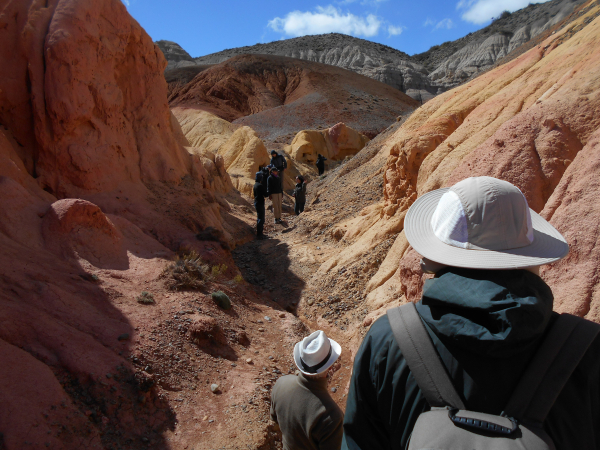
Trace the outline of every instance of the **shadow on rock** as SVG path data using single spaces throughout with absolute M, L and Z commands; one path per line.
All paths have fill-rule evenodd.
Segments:
M 3 324 L 0 334 L 0 363 L 4 367 L 0 380 L 3 387 L 0 391 L 0 400 L 6 411 L 11 411 L 11 415 L 3 420 L 3 438 L 7 448 L 23 448 L 24 442 L 17 440 L 25 435 L 36 448 L 88 448 L 92 449 L 125 448 L 165 448 L 163 432 L 175 429 L 175 415 L 164 398 L 158 393 L 153 376 L 131 362 L 131 339 L 135 329 L 125 315 L 111 303 L 111 293 L 102 289 L 102 282 L 93 277 L 79 276 L 86 273 L 82 267 L 72 261 L 63 260 L 47 250 L 24 247 L 0 233 L 0 245 L 3 250 L 0 256 L 0 319 Z

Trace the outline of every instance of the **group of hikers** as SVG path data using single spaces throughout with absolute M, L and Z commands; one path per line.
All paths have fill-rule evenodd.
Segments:
M 281 224 L 283 192 L 284 173 L 287 168 L 287 162 L 284 156 L 279 154 L 274 150 L 272 150 L 270 164 L 259 168 L 255 175 L 255 183 L 253 189 L 254 204 L 257 215 L 257 236 L 259 239 L 264 238 L 265 208 L 265 196 L 272 200 L 274 219 L 275 224 Z M 295 214 L 298 215 L 304 211 L 306 199 L 306 182 L 303 176 L 299 175 L 295 177 L 296 184 L 292 195 L 295 200 Z
M 490 177 L 472 177 L 447 188 L 432 191 L 418 198 L 405 216 L 404 229 L 409 244 L 422 256 L 421 269 L 434 277 L 425 281 L 420 301 L 391 309 L 372 324 L 355 356 L 344 414 L 327 390 L 327 375 L 343 349 L 322 331 L 316 331 L 296 344 L 292 353 L 298 373 L 281 377 L 274 386 L 271 397 L 271 417 L 281 428 L 284 449 L 529 449 L 600 449 L 600 325 L 575 316 L 553 312 L 553 292 L 539 275 L 539 267 L 563 259 L 570 250 L 565 238 L 543 218 L 530 209 L 522 192 L 510 183 Z

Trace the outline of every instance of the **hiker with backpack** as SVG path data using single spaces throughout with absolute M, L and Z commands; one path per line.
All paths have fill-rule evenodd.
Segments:
M 576 317 L 552 312 L 553 296 L 550 288 L 539 276 L 539 266 L 557 261 L 567 255 L 569 248 L 563 236 L 550 224 L 530 209 L 521 191 L 510 183 L 489 176 L 465 179 L 452 187 L 432 191 L 418 198 L 405 216 L 404 230 L 409 243 L 422 257 L 422 269 L 436 275 L 425 282 L 421 301 L 391 309 L 371 326 L 356 354 L 345 414 L 343 448 L 348 449 L 599 449 L 600 441 L 600 325 Z
M 327 388 L 327 372 L 341 355 L 341 346 L 335 341 L 328 338 L 324 332 L 319 330 L 314 332 L 295 345 L 293 352 L 294 361 L 299 371 L 299 375 L 287 375 L 279 378 L 272 389 L 270 414 L 272 419 L 279 424 L 282 434 L 283 450 L 339 450 L 343 433 L 343 412 L 330 395 Z
M 255 175 L 255 184 L 253 187 L 254 204 L 257 215 L 257 239 L 263 239 L 264 237 L 263 231 L 265 219 L 265 201 L 266 189 L 263 183 L 264 174 L 262 170 L 259 170 Z
M 328 159 L 323 156 L 324 155 L 318 154 L 318 157 L 316 163 L 315 163 L 318 169 L 318 174 L 319 176 L 323 175 L 325 168 L 325 161 Z
M 306 200 L 306 183 L 304 179 L 301 175 L 295 177 L 296 184 L 292 195 L 295 199 L 295 214 L 299 215 L 302 211 L 303 213 Z
M 283 155 L 279 154 L 274 150 L 271 151 L 271 156 L 270 165 L 274 167 L 278 170 L 280 176 L 283 184 L 284 170 L 287 169 L 287 163 L 286 159 Z
M 282 185 L 283 185 L 283 181 L 279 175 L 279 171 L 275 166 L 271 170 L 271 174 L 268 178 L 267 183 L 267 194 L 272 201 L 273 207 L 273 211 L 275 219 L 275 223 L 277 224 L 281 223 L 282 205 L 283 190 Z

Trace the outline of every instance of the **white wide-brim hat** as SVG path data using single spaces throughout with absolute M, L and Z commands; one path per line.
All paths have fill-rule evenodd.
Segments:
M 334 339 L 329 339 L 323 331 L 319 330 L 314 332 L 295 345 L 293 354 L 295 363 L 299 370 L 306 375 L 315 375 L 324 372 L 330 368 L 339 357 L 341 353 L 341 347 Z
M 477 177 L 464 180 L 451 187 L 435 190 L 421 196 L 411 206 L 405 218 L 404 229 L 408 242 L 423 257 L 444 265 L 477 269 L 513 269 L 538 266 L 558 261 L 569 253 L 569 247 L 564 237 L 549 223 L 528 207 L 527 202 L 520 190 L 510 183 L 490 177 Z

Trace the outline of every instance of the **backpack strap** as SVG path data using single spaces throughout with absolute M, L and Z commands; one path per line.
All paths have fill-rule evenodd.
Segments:
M 433 407 L 442 407 L 449 406 L 464 410 L 464 404 L 453 385 L 444 365 L 440 358 L 430 337 L 413 303 L 408 303 L 401 306 L 387 311 L 388 319 L 396 341 L 399 346 L 411 372 L 429 404 Z
M 588 349 L 600 331 L 600 325 L 569 314 L 561 314 L 554 322 L 535 355 L 522 376 L 507 405 L 505 412 L 509 416 L 539 423 L 543 423 L 546 417 L 563 388 Z

